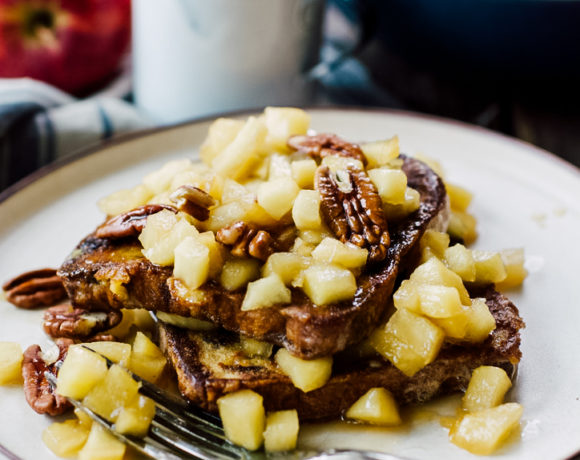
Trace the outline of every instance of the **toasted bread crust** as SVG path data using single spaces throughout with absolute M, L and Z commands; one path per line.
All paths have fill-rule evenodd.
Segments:
M 212 322 L 228 330 L 283 346 L 296 356 L 309 359 L 333 354 L 364 338 L 385 313 L 402 258 L 415 246 L 425 230 L 436 217 L 446 212 L 447 196 L 441 180 L 425 163 L 402 155 L 404 171 L 408 177 L 408 185 L 418 190 L 421 196 L 420 208 L 402 221 L 389 223 L 391 240 L 386 261 L 380 265 L 371 267 L 358 280 L 358 288 L 353 301 L 321 307 L 315 306 L 301 290 L 293 289 L 292 304 L 249 311 L 240 311 L 245 292 L 228 292 L 214 281 L 208 282 L 193 294 L 180 295 L 171 267 L 161 267 L 153 264 L 143 257 L 139 243 L 136 239 L 109 240 L 88 236 L 65 262 L 58 272 L 74 305 L 86 309 L 98 309 L 143 308 L 194 317 Z M 115 289 L 120 283 L 123 287 Z
M 345 353 L 335 356 L 332 378 L 322 388 L 306 393 L 294 387 L 289 378 L 280 371 L 271 359 L 261 358 L 246 358 L 240 350 L 237 337 L 224 331 L 202 332 L 192 332 L 166 325 L 160 325 L 160 341 L 177 374 L 180 390 L 187 399 L 208 410 L 216 412 L 216 400 L 225 394 L 242 389 L 252 389 L 263 396 L 266 410 L 270 411 L 290 409 L 297 409 L 300 420 L 316 420 L 339 417 L 360 397 L 373 387 L 382 387 L 390 390 L 400 405 L 427 401 L 437 395 L 465 390 L 474 369 L 482 365 L 502 366 L 511 376 L 521 356 L 519 331 L 524 325 L 516 307 L 507 298 L 489 286 L 484 288 L 471 289 L 472 296 L 483 296 L 496 321 L 496 328 L 484 343 L 473 345 L 446 344 L 434 362 L 428 365 L 412 377 L 407 376 L 377 355 L 362 357 Z

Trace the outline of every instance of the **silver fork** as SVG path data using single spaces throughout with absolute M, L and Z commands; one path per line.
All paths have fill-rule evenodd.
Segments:
M 115 431 L 114 424 L 97 414 L 77 400 L 71 398 L 67 398 L 74 406 L 82 411 L 110 432 L 116 438 L 150 458 L 161 460 L 197 459 L 202 460 L 263 460 L 267 459 L 316 460 L 332 459 L 337 460 L 405 460 L 404 458 L 378 452 L 345 450 L 330 450 L 321 452 L 296 450 L 291 452 L 275 453 L 252 452 L 234 445 L 227 440 L 219 417 L 189 404 L 179 397 L 162 389 L 127 370 L 135 381 L 141 382 L 140 393 L 154 401 L 156 405 L 156 412 L 147 435 L 142 438 L 121 434 Z M 53 374 L 46 372 L 45 376 L 54 389 L 56 386 L 56 379 Z M 103 357 L 109 367 L 114 363 L 101 354 L 85 347 L 89 350 Z

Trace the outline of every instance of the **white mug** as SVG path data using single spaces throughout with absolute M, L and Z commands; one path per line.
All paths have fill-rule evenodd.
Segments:
M 133 61 L 135 101 L 138 107 L 158 123 L 170 123 L 231 110 L 269 105 L 301 105 L 308 103 L 312 90 L 312 84 L 305 74 L 318 62 L 325 0 L 133 0 Z

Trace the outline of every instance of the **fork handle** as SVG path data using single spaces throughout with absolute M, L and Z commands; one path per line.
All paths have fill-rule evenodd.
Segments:
M 378 452 L 368 451 L 338 450 L 329 450 L 307 458 L 307 460 L 324 460 L 328 459 L 337 460 L 407 460 L 403 457 L 397 456 L 390 454 Z

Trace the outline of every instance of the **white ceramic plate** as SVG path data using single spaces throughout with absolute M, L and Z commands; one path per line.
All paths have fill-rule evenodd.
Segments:
M 580 296 L 578 288 L 580 253 L 578 242 L 580 235 L 580 174 L 576 168 L 530 145 L 480 129 L 457 123 L 399 112 L 314 109 L 312 113 L 312 127 L 319 131 L 333 132 L 352 140 L 375 140 L 399 134 L 403 153 L 424 153 L 443 162 L 449 180 L 468 187 L 476 195 L 471 208 L 478 219 L 480 236 L 475 247 L 490 249 L 525 246 L 530 274 L 523 288 L 509 293 L 527 323 L 522 342 L 523 357 L 517 383 L 507 398 L 522 403 L 525 409 L 520 436 L 497 453 L 498 458 L 561 459 L 580 451 L 580 338 Z M 185 155 L 194 156 L 207 131 L 210 121 L 199 121 L 164 130 L 143 133 L 94 151 L 40 177 L 0 203 L 0 281 L 36 267 L 58 266 L 81 238 L 92 230 L 103 218 L 96 206 L 96 200 L 112 191 L 137 184 L 144 174 L 159 167 L 168 160 Z M 473 458 L 470 454 L 450 444 L 437 418 L 423 414 L 404 428 L 395 430 L 354 428 L 336 424 L 303 428 L 301 439 L 302 446 L 372 449 L 388 451 L 412 458 Z M 0 443 L 25 459 L 54 458 L 41 442 L 41 432 L 52 420 L 35 414 L 26 404 L 21 387 L 0 387 Z M 41 331 L 41 311 L 23 311 L 0 301 L 0 341 L 19 341 L 23 347 L 36 343 L 43 345 L 50 343 Z M 449 405 L 436 404 L 429 409 L 449 413 Z

